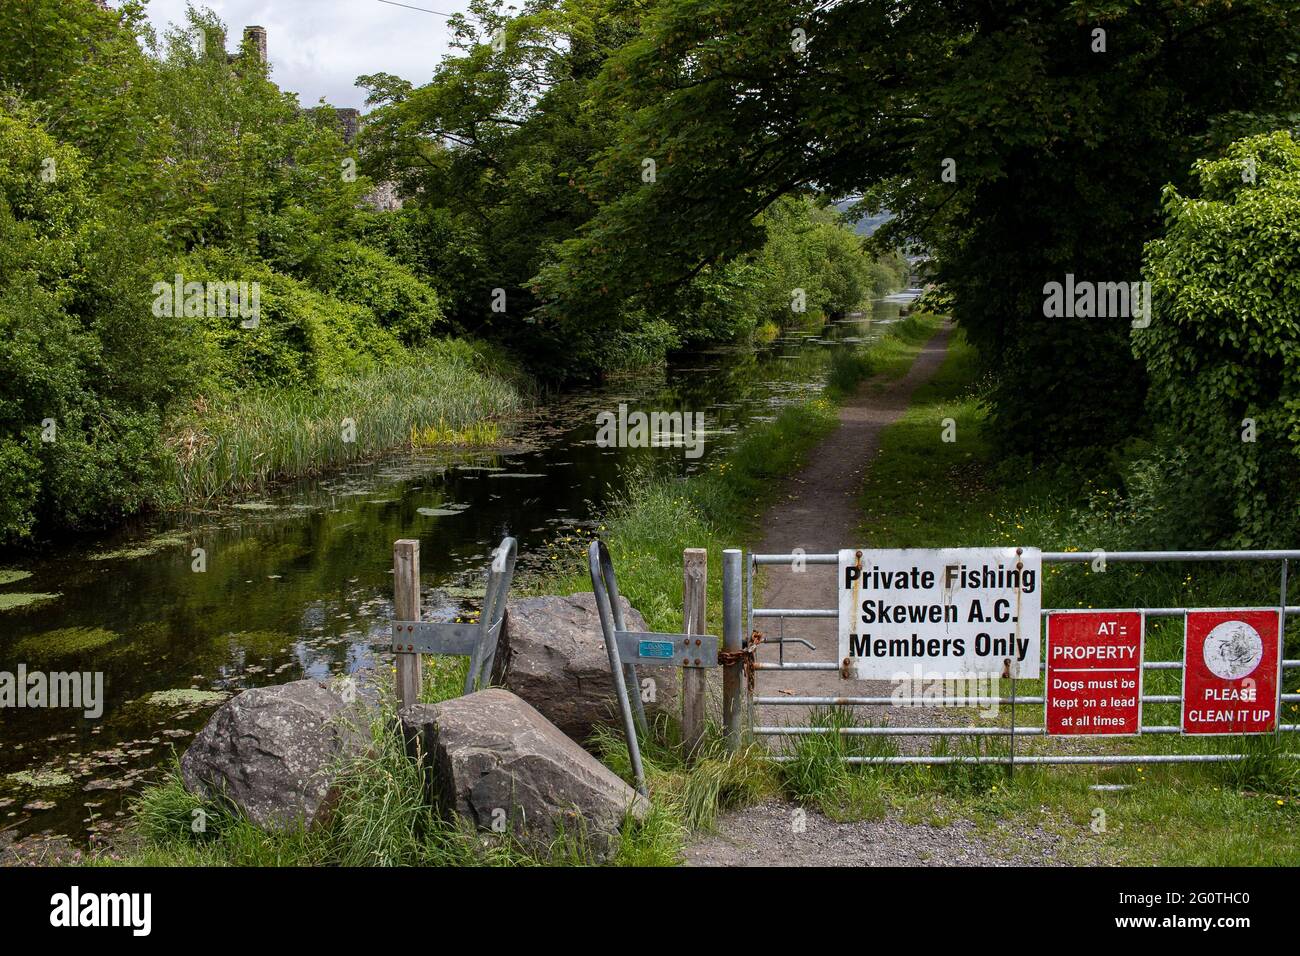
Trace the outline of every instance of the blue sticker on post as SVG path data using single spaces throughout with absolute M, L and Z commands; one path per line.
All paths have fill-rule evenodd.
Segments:
M 670 659 L 674 657 L 674 643 L 664 641 L 651 641 L 641 640 L 638 645 L 638 656 L 645 658 Z

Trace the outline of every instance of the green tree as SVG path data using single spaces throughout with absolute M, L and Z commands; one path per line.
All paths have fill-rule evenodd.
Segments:
M 1155 308 L 1150 327 L 1132 332 L 1132 345 L 1151 382 L 1151 403 L 1162 440 L 1159 459 L 1177 465 L 1163 469 L 1160 493 L 1191 542 L 1283 547 L 1293 545 L 1300 530 L 1300 279 L 1300 144 L 1286 131 L 1239 140 L 1221 157 L 1197 162 L 1193 169 L 1195 187 L 1185 193 L 1170 186 L 1165 195 L 1166 232 L 1146 245 L 1146 273 L 1153 286 Z
M 403 211 L 419 241 L 422 271 L 436 287 L 448 314 L 460 327 L 507 337 L 536 354 L 539 347 L 557 359 L 564 355 L 564 342 L 543 348 L 530 323 L 536 299 L 530 281 L 553 245 L 571 236 L 594 208 L 578 182 L 588 159 L 608 141 L 612 119 L 589 102 L 588 87 L 607 57 L 634 35 L 648 0 L 530 0 L 518 17 L 506 17 L 494 2 L 474 0 L 469 15 L 452 18 L 455 54 L 442 61 L 429 84 L 418 88 L 387 74 L 360 77 L 374 107 L 362 136 L 365 169 L 374 177 L 399 182 L 408 205 Z M 497 288 L 503 290 L 505 311 L 493 311 Z
M 866 194 L 868 208 L 886 207 L 896 213 L 883 238 L 923 244 L 935 258 L 936 277 L 954 297 L 957 316 L 996 374 L 992 413 L 1003 437 L 1017 449 L 1043 454 L 1115 441 L 1139 422 L 1144 388 L 1128 347 L 1128 320 L 1048 319 L 1043 312 L 1043 286 L 1070 273 L 1094 283 L 1137 280 L 1143 241 L 1158 229 L 1160 188 L 1183 175 L 1191 160 L 1242 127 L 1260 127 L 1298 103 L 1300 26 L 1296 3 L 1255 0 L 1137 3 L 1094 0 L 923 0 L 902 5 L 884 0 L 831 4 L 808 0 L 664 0 L 648 12 L 640 35 L 607 60 L 590 94 L 600 108 L 620 114 L 618 134 L 579 183 L 600 209 L 538 274 L 545 301 L 541 323 L 576 341 L 617 326 L 626 289 L 669 289 L 710 265 L 758 247 L 764 239 L 759 214 L 778 197 L 814 187 L 833 196 Z M 658 181 L 650 187 L 636 175 L 645 156 L 658 159 Z
M 170 399 L 190 379 L 193 337 L 185 334 L 183 324 L 151 315 L 145 294 L 158 263 L 149 232 L 100 202 L 90 188 L 84 159 L 72 148 L 58 143 L 36 125 L 31 113 L 0 109 L 0 462 L 0 543 L 28 537 L 39 524 L 52 529 L 100 526 L 138 509 L 153 491 L 157 473 L 159 424 Z

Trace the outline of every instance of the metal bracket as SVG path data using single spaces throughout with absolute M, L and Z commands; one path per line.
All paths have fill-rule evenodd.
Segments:
M 508 592 L 513 576 L 517 555 L 517 543 L 513 537 L 505 537 L 493 552 L 480 620 L 476 623 L 393 621 L 390 648 L 393 652 L 461 656 L 467 656 L 471 659 L 464 689 L 466 695 L 487 686 L 493 668 L 499 637 L 504 624 Z
M 614 635 L 619 657 L 622 662 L 650 665 L 674 665 L 698 667 L 718 667 L 718 640 L 717 636 L 648 632 L 634 632 L 615 630 Z
M 392 623 L 393 632 L 391 650 L 396 652 L 442 655 L 472 656 L 479 647 L 484 635 L 480 624 L 469 623 L 404 622 L 396 621 Z M 491 629 L 493 641 L 498 636 L 499 624 Z

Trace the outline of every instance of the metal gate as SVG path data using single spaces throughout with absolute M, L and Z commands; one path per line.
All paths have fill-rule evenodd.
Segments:
M 1009 755 L 964 755 L 844 756 L 846 762 L 864 764 L 1002 764 L 1006 765 L 1230 762 L 1248 759 L 1245 753 L 1127 754 L 1044 754 L 1015 756 L 1016 739 L 1046 736 L 1046 726 L 1019 726 L 1016 722 L 1016 707 L 1046 705 L 1046 695 L 1017 696 L 1015 678 L 1011 678 L 1009 696 L 943 698 L 939 700 L 872 696 L 764 696 L 754 692 L 755 680 L 772 671 L 840 671 L 839 661 L 785 661 L 784 644 L 795 642 L 813 646 L 801 638 L 785 637 L 785 620 L 838 618 L 838 608 L 770 608 L 755 605 L 755 579 L 758 566 L 838 565 L 838 554 L 750 554 L 744 590 L 746 603 L 745 638 L 742 643 L 736 614 L 727 613 L 740 605 L 739 551 L 730 550 L 724 554 L 724 644 L 729 650 L 741 646 L 744 656 L 743 667 L 749 679 L 749 732 L 759 737 L 789 737 L 812 734 L 949 737 L 1008 737 Z M 952 707 L 1009 706 L 1011 726 L 855 726 L 831 727 L 755 725 L 753 717 L 755 706 L 868 707 L 900 705 Z M 1106 563 L 1217 562 L 1280 562 L 1279 649 L 1281 659 L 1274 735 L 1300 730 L 1300 725 L 1282 723 L 1282 703 L 1300 701 L 1300 694 L 1283 694 L 1283 674 L 1300 666 L 1300 661 L 1285 658 L 1285 626 L 1288 615 L 1300 614 L 1300 606 L 1286 606 L 1288 561 L 1300 558 L 1300 551 L 1260 550 L 1246 551 L 1049 552 L 1041 554 L 1043 565 L 1092 563 L 1100 557 Z M 1182 704 L 1183 695 L 1150 695 L 1143 692 L 1139 700 L 1139 734 L 1182 734 L 1181 726 L 1144 724 L 1146 704 Z M 1144 627 L 1148 619 L 1184 617 L 1193 607 L 1138 608 Z M 739 717 L 734 701 L 724 700 L 724 720 L 733 743 L 738 739 Z M 1182 660 L 1152 661 L 1141 661 L 1143 671 L 1182 670 Z M 755 660 L 759 644 L 777 644 L 780 657 L 775 663 Z M 755 624 L 773 618 L 779 627 L 776 637 L 758 637 Z M 1043 620 L 1051 613 L 1079 610 L 1070 608 L 1042 608 Z

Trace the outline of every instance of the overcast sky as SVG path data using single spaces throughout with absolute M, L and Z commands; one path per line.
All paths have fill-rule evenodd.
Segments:
M 371 0 L 209 0 L 195 5 L 210 7 L 227 25 L 227 49 L 236 50 L 245 25 L 261 25 L 267 29 L 271 77 L 283 90 L 295 92 L 304 106 L 315 105 L 322 96 L 334 106 L 364 107 L 365 92 L 353 85 L 358 75 L 388 71 L 420 85 L 429 80 L 434 66 L 448 49 L 449 28 L 445 17 Z M 148 7 L 151 20 L 160 37 L 170 23 L 183 23 L 186 0 L 150 0 Z M 466 0 L 401 0 L 411 6 L 451 13 L 465 10 Z

